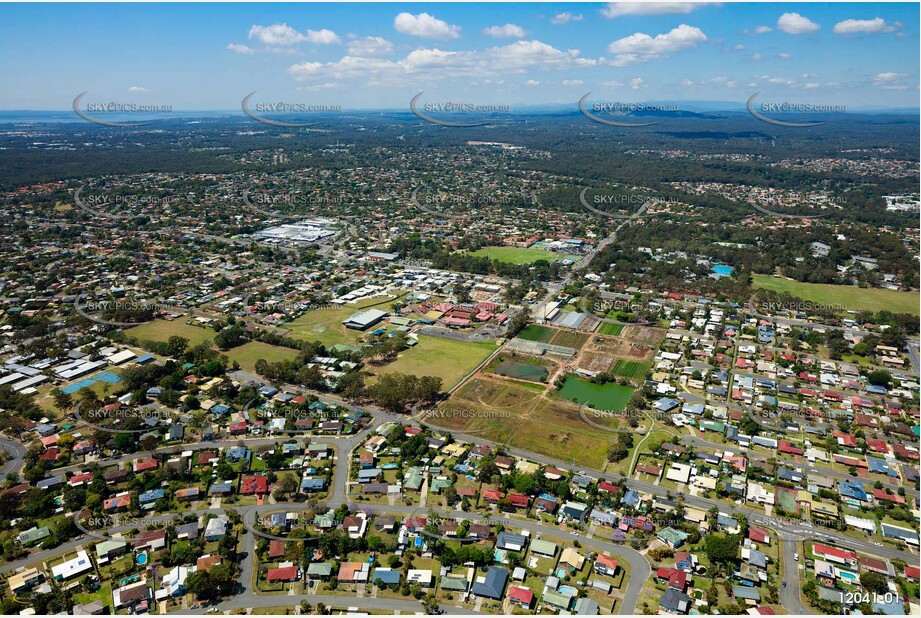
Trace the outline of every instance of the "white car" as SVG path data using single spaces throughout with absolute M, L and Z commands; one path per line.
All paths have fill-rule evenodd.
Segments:
M 799 558 L 799 554 L 795 552 L 794 555 L 794 561 L 797 561 L 798 563 Z

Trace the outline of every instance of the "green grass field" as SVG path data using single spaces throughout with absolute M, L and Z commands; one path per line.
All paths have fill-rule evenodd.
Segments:
M 851 310 L 868 310 L 872 311 L 889 310 L 897 313 L 920 314 L 918 294 L 914 293 L 876 288 L 860 288 L 855 286 L 807 283 L 794 281 L 784 278 L 776 278 L 770 275 L 752 275 L 754 287 L 782 293 L 786 292 L 799 298 L 821 304 L 846 307 Z
M 605 335 L 618 336 L 622 333 L 624 326 L 620 324 L 602 323 L 599 327 L 597 331 L 600 334 Z
M 545 343 L 549 343 L 557 332 L 556 330 L 546 327 L 533 324 L 529 324 L 522 332 L 518 334 L 518 338 Z
M 188 339 L 190 348 L 204 341 L 212 341 L 215 333 L 212 329 L 186 324 L 183 317 L 176 320 L 170 321 L 159 319 L 131 328 L 125 331 L 127 335 L 135 337 L 141 340 L 148 340 L 165 342 L 172 336 L 180 336 Z
M 419 344 L 401 352 L 396 360 L 382 367 L 370 367 L 373 372 L 379 375 L 394 373 L 412 374 L 418 376 L 433 376 L 442 378 L 444 391 L 451 388 L 496 350 L 495 342 L 468 342 L 451 340 L 420 335 Z
M 637 361 L 631 361 L 623 359 L 618 359 L 613 368 L 613 373 L 632 379 L 639 379 L 644 376 L 648 369 L 648 365 L 649 364 Z
M 355 344 L 365 333 L 354 330 L 346 329 L 342 322 L 361 310 L 373 306 L 383 311 L 390 311 L 390 305 L 398 299 L 394 298 L 376 297 L 359 303 L 326 307 L 310 311 L 291 322 L 280 327 L 290 330 L 292 336 L 309 341 L 318 341 L 327 346 L 338 344 Z
M 255 364 L 257 360 L 262 359 L 271 362 L 276 362 L 295 358 L 299 352 L 293 349 L 270 345 L 259 341 L 252 341 L 246 344 L 227 351 L 226 354 L 231 361 L 237 361 L 244 370 L 251 372 L 255 371 Z
M 485 257 L 502 262 L 518 264 L 530 264 L 540 260 L 552 261 L 556 259 L 568 258 L 576 260 L 582 259 L 578 256 L 555 253 L 541 248 L 497 247 L 489 247 L 480 249 L 469 254 L 478 257 Z

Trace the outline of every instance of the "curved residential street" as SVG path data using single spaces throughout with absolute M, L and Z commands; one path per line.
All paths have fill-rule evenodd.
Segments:
M 685 504 L 705 510 L 715 506 L 730 514 L 744 513 L 750 523 L 775 530 L 783 548 L 783 576 L 788 586 L 779 590 L 784 606 L 793 613 L 810 614 L 800 599 L 799 563 L 792 559 L 800 541 L 826 537 L 840 546 L 888 559 L 902 559 L 910 564 L 916 561 L 916 556 L 899 549 L 845 536 L 836 531 L 817 528 L 806 522 L 783 521 L 765 514 L 761 508 L 734 505 L 685 493 Z M 298 604 L 302 598 L 311 603 L 406 612 L 421 610 L 421 605 L 414 601 L 378 599 L 341 595 L 258 595 L 251 591 L 256 535 L 248 531 L 241 538 L 241 593 L 218 605 L 220 610 Z M 406 415 L 398 415 L 370 406 L 359 407 L 333 396 L 323 394 L 319 400 L 353 410 L 362 409 L 373 418 L 368 427 L 352 436 L 310 436 L 329 443 L 335 450 L 336 464 L 328 504 L 332 509 L 348 501 L 347 485 L 352 452 L 370 432 L 385 422 L 398 422 L 410 420 Z M 630 565 L 630 575 L 619 610 L 621 614 L 635 613 L 641 590 L 651 574 L 651 567 L 645 557 L 628 546 L 587 538 L 578 534 L 577 539 L 582 546 L 601 552 L 607 552 Z M 87 542 L 84 535 L 52 549 L 34 553 L 27 558 L 0 566 L 0 573 L 5 573 L 25 565 L 47 560 Z M 574 464 L 505 446 L 510 454 L 566 470 L 583 472 L 601 478 L 608 476 L 601 470 L 587 469 L 575 470 Z M 5 474 L 19 474 L 23 464 L 24 447 L 10 440 L 0 438 L 0 446 L 11 456 L 1 469 Z M 220 448 L 238 445 L 241 439 L 212 442 L 202 442 L 158 449 L 154 453 L 171 454 L 183 451 Z M 308 508 L 305 503 L 278 503 L 237 509 L 246 520 L 256 514 L 282 510 L 296 511 Z M 510 517 L 513 526 L 537 534 L 559 536 L 565 531 L 535 521 Z M 406 515 L 423 510 L 419 507 L 375 505 L 360 505 L 363 510 Z M 655 496 L 665 496 L 670 490 L 653 483 L 630 479 L 627 486 Z M 282 434 L 277 436 L 244 438 L 241 442 L 250 447 L 274 444 L 292 435 Z M 437 509 L 424 509 L 444 516 L 477 520 L 483 518 L 481 514 Z M 483 437 L 452 430 L 454 436 L 463 441 L 494 446 L 500 445 Z M 137 459 L 140 453 L 97 461 L 103 467 L 119 465 Z M 693 436 L 685 436 L 682 440 L 688 444 L 731 450 Z M 258 376 L 238 371 L 234 378 L 268 384 Z M 60 473 L 82 469 L 87 466 L 77 464 L 55 470 Z M 204 508 L 183 513 L 201 514 L 224 510 Z M 450 613 L 476 613 L 457 607 L 450 607 Z M 173 514 L 163 514 L 160 518 L 165 521 Z M 304 391 L 289 384 L 288 389 Z M 126 530 L 114 529 L 110 532 L 122 532 Z

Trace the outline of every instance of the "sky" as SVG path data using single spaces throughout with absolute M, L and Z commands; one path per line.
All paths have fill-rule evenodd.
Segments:
M 762 100 L 845 106 L 849 109 L 919 106 L 919 3 L 622 3 L 532 3 L 222 4 L 0 4 L 0 110 L 66 110 L 78 94 L 87 91 L 86 101 L 108 101 L 171 106 L 175 110 L 239 110 L 242 98 L 255 91 L 254 101 L 340 106 L 344 109 L 405 108 L 419 91 L 430 101 L 515 106 L 573 104 L 590 91 L 594 100 L 625 102 L 664 101 L 732 101 L 741 103 L 760 90 Z

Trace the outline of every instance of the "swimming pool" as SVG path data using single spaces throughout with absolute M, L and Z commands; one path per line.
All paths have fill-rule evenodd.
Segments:
M 558 591 L 563 594 L 567 594 L 568 593 L 572 596 L 577 596 L 579 591 L 575 588 L 570 586 L 561 585 L 558 587 Z
M 138 554 L 136 558 L 136 563 L 137 565 L 142 566 L 146 564 L 148 560 L 148 557 L 147 552 L 143 552 L 139 554 Z
M 719 264 L 712 267 L 712 272 L 720 276 L 728 276 L 733 273 L 733 269 L 731 266 Z

